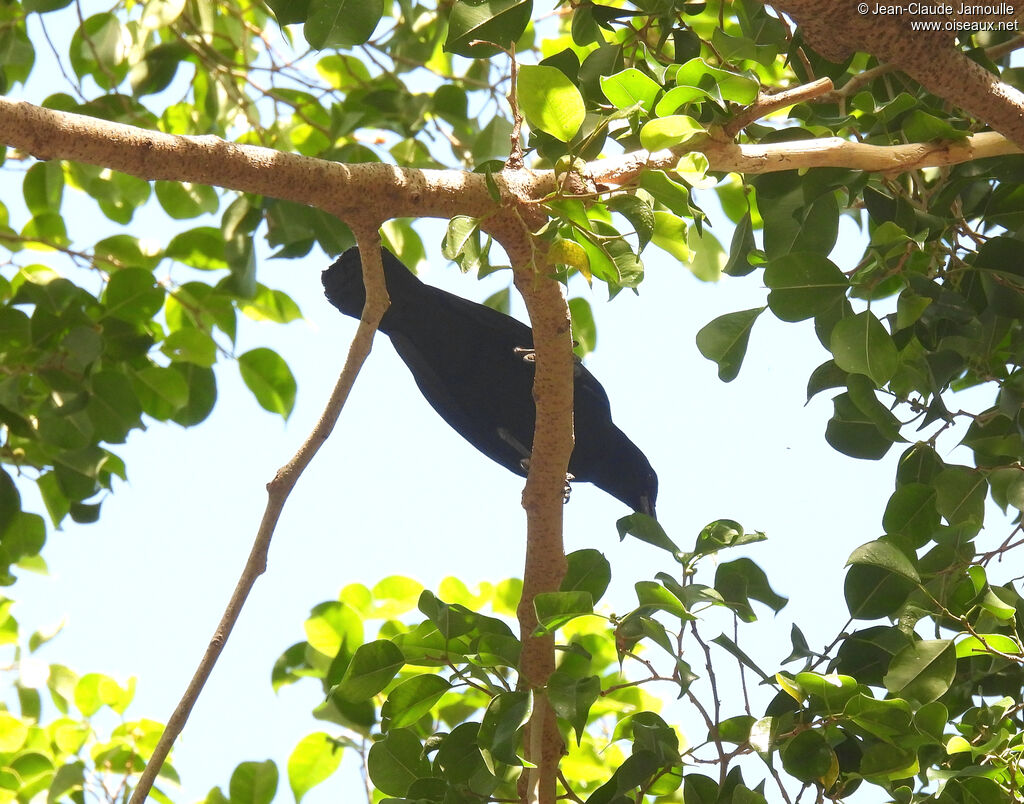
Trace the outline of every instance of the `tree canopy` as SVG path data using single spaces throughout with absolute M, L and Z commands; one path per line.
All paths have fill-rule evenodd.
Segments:
M 343 372 L 319 424 L 273 479 L 252 555 L 196 676 L 167 725 L 133 719 L 100 736 L 97 713 L 124 714 L 133 692 L 104 675 L 50 665 L 46 684 L 11 683 L 0 718 L 0 795 L 6 801 L 169 798 L 159 785 L 177 776 L 166 759 L 258 576 L 284 502 L 338 418 L 388 303 L 378 254 L 381 241 L 409 266 L 437 253 L 478 277 L 508 267 L 535 330 L 537 423 L 523 501 L 528 525 L 522 582 L 495 577 L 475 594 L 457 581 L 432 591 L 410 579 L 360 580 L 311 611 L 304 634 L 273 667 L 273 685 L 321 684 L 324 730 L 301 740 L 284 769 L 296 801 L 334 773 L 344 750 L 362 754 L 371 799 L 416 802 L 734 802 L 854 800 L 1001 802 L 1020 797 L 1024 727 L 1020 511 L 1024 509 L 1024 159 L 1024 77 L 1014 61 L 1023 11 L 1006 4 L 969 6 L 812 0 L 537 2 L 526 0 L 119 1 L 98 14 L 71 0 L 0 3 L 0 169 L 0 581 L 15 588 L 19 571 L 44 569 L 47 532 L 67 521 L 103 524 L 101 502 L 128 474 L 118 446 L 155 421 L 196 426 L 217 406 L 219 374 L 232 362 L 261 407 L 287 419 L 297 388 L 288 364 L 273 348 L 235 349 L 241 316 L 284 324 L 302 315 L 288 294 L 267 285 L 255 240 L 264 239 L 279 260 L 360 246 L 368 299 Z M 807 399 L 828 393 L 835 410 L 823 438 L 851 461 L 901 454 L 887 501 L 842 488 L 835 505 L 877 508 L 882 534 L 851 553 L 841 600 L 849 615 L 828 645 L 811 645 L 795 624 L 786 660 L 748 654 L 743 639 L 764 607 L 778 613 L 787 601 L 744 549 L 767 536 L 727 518 L 682 535 L 639 513 L 618 520 L 618 533 L 665 551 L 667 570 L 635 582 L 635 607 L 614 615 L 600 605 L 615 567 L 595 548 L 563 553 L 562 490 L 573 443 L 572 364 L 594 347 L 595 321 L 586 299 L 565 299 L 568 278 L 643 298 L 644 258 L 660 251 L 704 281 L 760 283 L 764 303 L 708 321 L 695 344 L 727 383 L 738 377 L 758 319 L 803 322 L 830 357 L 807 377 Z M 207 801 L 269 804 L 279 787 L 276 764 L 245 762 Z M 0 634 L 21 667 L 50 634 L 22 635 L 5 598 Z M 68 207 L 71 195 L 123 230 L 101 239 Z M 682 734 L 673 716 L 681 705 L 698 714 L 707 734 Z M 844 217 L 862 230 L 856 254 L 836 248 Z M 166 231 L 138 231 L 142 210 L 162 210 Z M 416 220 L 444 219 L 443 242 L 424 240 Z M 709 231 L 716 215 L 735 227 L 729 244 Z M 22 503 L 28 486 L 38 489 L 44 511 Z M 506 290 L 487 301 L 507 312 Z

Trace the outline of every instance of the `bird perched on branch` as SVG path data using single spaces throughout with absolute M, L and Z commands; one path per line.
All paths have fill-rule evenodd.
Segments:
M 380 322 L 379 330 L 389 336 L 397 352 L 409 368 L 423 396 L 441 417 L 482 453 L 516 474 L 527 475 L 535 421 L 533 343 L 532 330 L 521 322 L 498 311 L 424 284 L 388 251 L 382 250 L 383 268 L 391 304 Z M 599 381 L 578 362 L 575 368 L 574 401 L 575 446 L 568 467 L 570 479 L 592 483 L 637 511 L 654 517 L 658 478 L 645 455 L 612 422 L 608 396 Z M 359 250 L 352 247 L 321 275 L 327 299 L 342 313 L 358 318 L 366 301 Z

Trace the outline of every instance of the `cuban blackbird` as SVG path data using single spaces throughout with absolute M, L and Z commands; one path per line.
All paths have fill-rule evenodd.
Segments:
M 534 431 L 535 409 L 532 393 L 534 375 L 532 330 L 521 322 L 498 311 L 425 284 L 388 251 L 382 250 L 383 269 L 391 303 L 380 323 L 379 330 L 389 336 L 397 352 L 409 368 L 423 396 L 441 417 L 482 453 L 516 474 L 526 475 Z M 639 512 L 654 516 L 658 478 L 646 457 L 612 421 L 608 397 L 600 382 L 578 362 L 575 368 L 574 401 L 575 446 L 568 467 L 572 479 L 592 483 Z M 358 248 L 351 248 L 321 275 L 327 299 L 344 314 L 359 318 L 366 299 Z

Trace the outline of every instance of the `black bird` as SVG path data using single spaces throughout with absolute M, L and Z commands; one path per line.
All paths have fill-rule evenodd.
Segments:
M 423 283 L 389 252 L 382 249 L 383 268 L 391 304 L 380 322 L 379 330 L 389 336 L 397 352 L 409 368 L 422 394 L 440 416 L 482 453 L 516 474 L 526 476 L 536 414 L 532 391 L 534 377 L 532 329 L 514 318 Z M 591 482 L 637 511 L 654 517 L 658 478 L 646 457 L 612 421 L 608 396 L 598 380 L 580 364 L 575 365 L 574 412 L 575 446 L 567 469 L 574 480 Z M 341 313 L 358 318 L 366 301 L 358 248 L 350 248 L 321 276 L 327 298 Z

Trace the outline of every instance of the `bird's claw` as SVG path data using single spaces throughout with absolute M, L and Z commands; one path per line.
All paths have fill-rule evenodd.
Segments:
M 563 504 L 567 504 L 569 501 L 572 489 L 570 483 L 575 479 L 574 475 L 570 473 L 566 473 L 563 490 Z M 527 457 L 520 460 L 520 465 L 524 471 L 529 472 L 530 458 Z
M 520 347 L 515 347 L 513 350 L 514 354 L 522 356 L 524 362 L 532 363 L 536 362 L 536 354 L 534 348 Z

